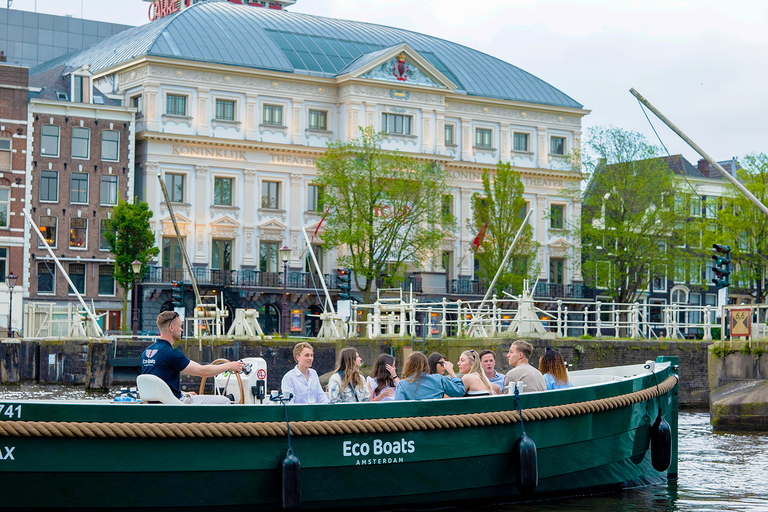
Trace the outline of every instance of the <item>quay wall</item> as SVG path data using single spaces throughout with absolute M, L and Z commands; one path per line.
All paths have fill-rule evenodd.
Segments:
M 710 414 L 712 426 L 721 430 L 768 430 L 768 341 L 754 341 L 736 340 L 715 343 L 709 355 Z
M 102 340 L 23 341 L 17 345 L 17 359 L 5 357 L 5 343 L 0 349 L 0 376 L 3 384 L 13 384 L 22 381 L 82 384 L 92 388 L 135 383 L 141 353 L 148 343 L 134 342 L 116 345 Z M 573 370 L 641 363 L 666 355 L 679 357 L 681 378 L 679 394 L 680 405 L 686 407 L 708 407 L 710 396 L 708 365 L 708 344 L 700 341 L 666 341 L 575 339 L 546 340 L 532 339 L 534 350 L 531 362 L 535 367 L 546 346 L 556 347 Z M 396 358 L 399 371 L 403 369 L 403 355 L 413 350 L 422 350 L 426 353 L 439 352 L 455 364 L 462 351 L 490 349 L 496 353 L 496 369 L 503 373 L 509 370 L 506 354 L 513 339 L 483 339 L 473 338 L 412 340 L 382 338 L 374 340 L 363 339 L 343 340 L 307 340 L 313 345 L 315 353 L 313 368 L 321 375 L 334 371 L 338 351 L 347 346 L 356 346 L 366 366 L 362 369 L 366 375 L 379 353 L 390 353 Z M 182 340 L 176 344 L 190 359 L 203 363 L 222 358 L 233 360 L 248 357 L 264 357 L 268 366 L 267 390 L 279 389 L 281 377 L 295 365 L 292 352 L 297 339 L 228 339 L 205 340 L 201 350 L 197 340 Z M 189 391 L 196 391 L 199 386 L 200 378 L 182 375 L 182 387 Z M 17 370 L 5 370 L 16 364 Z

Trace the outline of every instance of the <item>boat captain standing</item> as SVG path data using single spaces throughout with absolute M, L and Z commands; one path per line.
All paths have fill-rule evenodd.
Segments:
M 203 377 L 213 377 L 225 371 L 239 372 L 245 368 L 245 364 L 241 360 L 219 365 L 201 365 L 187 358 L 180 350 L 173 348 L 173 344 L 181 339 L 183 328 L 182 321 L 178 313 L 171 311 L 166 311 L 159 314 L 156 321 L 160 336 L 158 340 L 147 348 L 142 354 L 142 374 L 151 374 L 157 376 L 167 383 L 173 393 L 178 399 L 187 404 L 231 404 L 230 400 L 226 396 L 216 395 L 198 395 L 193 392 L 180 392 L 180 373 Z

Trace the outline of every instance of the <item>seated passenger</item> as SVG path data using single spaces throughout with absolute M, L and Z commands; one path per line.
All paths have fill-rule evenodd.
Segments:
M 462 379 L 466 392 L 465 396 L 486 396 L 496 394 L 496 390 L 500 390 L 499 386 L 493 386 L 487 378 L 484 373 L 480 363 L 480 359 L 477 352 L 473 350 L 469 350 L 462 353 L 457 364 L 459 371 L 463 374 Z
M 503 392 L 504 382 L 504 375 L 495 370 L 495 363 L 496 363 L 494 350 L 485 349 L 480 352 L 480 361 L 484 372 L 489 381 L 494 384 L 499 388 L 497 392 L 495 387 L 494 390 L 497 394 L 501 394 Z
M 292 370 L 285 374 L 281 382 L 281 390 L 286 398 L 289 392 L 294 395 L 291 403 L 297 404 L 318 403 L 326 403 L 329 401 L 327 396 L 323 391 L 316 371 L 311 368 L 313 361 L 313 348 L 308 342 L 301 342 L 296 344 L 293 351 L 293 355 L 298 365 Z
M 560 353 L 555 349 L 547 347 L 544 352 L 539 361 L 539 371 L 543 373 L 547 390 L 568 388 L 573 386 L 569 381 L 566 365 Z
M 505 375 L 505 394 L 514 394 L 514 385 L 511 390 L 509 385 L 519 381 L 523 381 L 523 388 L 519 392 L 533 392 L 546 390 L 546 384 L 542 375 L 539 371 L 531 366 L 528 362 L 533 350 L 533 346 L 529 343 L 523 340 L 517 340 L 512 344 L 507 355 L 509 363 L 514 368 Z
M 335 370 L 334 374 L 330 377 L 328 385 L 328 396 L 331 403 L 353 402 L 365 402 L 369 401 L 369 396 L 366 390 L 365 381 L 360 371 L 362 364 L 362 360 L 355 348 L 347 347 L 342 350 L 339 357 L 339 361 Z
M 429 370 L 429 374 L 433 374 L 441 375 L 445 376 L 446 372 L 445 367 L 445 358 L 441 353 L 434 352 L 429 355 L 428 360 Z
M 395 358 L 387 354 L 381 354 L 377 359 L 371 372 L 367 380 L 367 387 L 371 401 L 392 401 L 396 385 L 399 380 L 396 373 L 396 363 Z
M 432 375 L 427 373 L 429 368 L 426 356 L 420 352 L 413 352 L 404 364 L 403 376 L 396 388 L 394 400 L 417 400 L 442 398 L 444 394 L 453 397 L 462 397 L 465 393 L 464 383 L 455 375 L 452 363 L 445 361 L 444 365 L 446 372 L 452 377 L 446 378 L 439 375 Z

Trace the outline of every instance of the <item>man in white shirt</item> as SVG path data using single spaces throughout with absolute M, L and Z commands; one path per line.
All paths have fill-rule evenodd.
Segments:
M 281 382 L 281 390 L 285 398 L 290 393 L 294 394 L 291 403 L 298 404 L 329 403 L 328 397 L 322 388 L 316 371 L 311 368 L 313 361 L 313 348 L 308 342 L 300 342 L 294 348 L 293 353 L 294 357 L 297 362 L 297 366 L 285 374 Z

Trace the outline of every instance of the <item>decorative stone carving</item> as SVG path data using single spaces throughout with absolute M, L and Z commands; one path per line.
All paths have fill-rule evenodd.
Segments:
M 245 255 L 252 255 L 253 243 L 253 235 L 250 231 L 245 234 Z
M 226 215 L 239 219 L 240 207 L 232 206 L 210 205 L 210 209 L 212 217 L 215 215 Z
M 258 175 L 258 171 L 252 170 L 245 170 L 244 172 L 245 180 L 247 181 L 251 181 L 255 180 Z
M 211 224 L 212 237 L 236 238 L 239 227 L 239 223 L 229 217 L 224 217 L 217 220 Z
M 191 205 L 184 203 L 174 203 L 173 206 L 174 213 L 177 214 L 181 213 L 187 216 L 191 216 Z M 166 203 L 164 201 L 160 203 L 160 212 L 163 214 L 167 213 L 168 211 Z
M 157 174 L 157 173 L 159 166 L 159 162 L 153 161 L 146 161 L 141 164 L 141 166 L 145 169 L 147 173 L 150 173 Z
M 196 251 L 198 255 L 202 255 L 204 248 L 204 235 L 205 229 L 202 227 L 197 227 L 196 247 Z
M 447 101 L 445 109 L 449 112 L 475 114 L 485 117 L 490 116 L 495 116 L 513 119 L 522 119 L 542 122 L 580 126 L 580 117 L 574 116 L 568 116 L 564 117 L 552 114 L 533 112 L 522 112 L 521 110 L 498 107 L 485 107 L 478 105 L 467 103 L 460 103 Z
M 209 171 L 209 166 L 203 165 L 196 165 L 195 168 L 196 175 L 198 178 L 207 176 L 207 175 Z
M 285 223 L 286 217 L 286 210 L 277 210 L 265 209 L 259 208 L 257 212 L 258 214 L 258 220 L 262 220 L 262 218 L 272 218 L 279 219 Z

